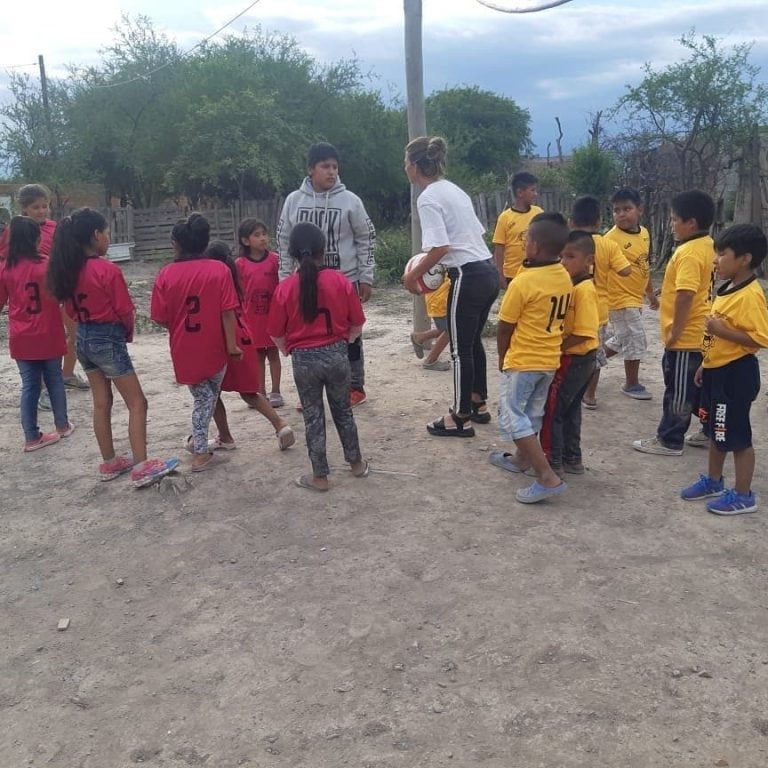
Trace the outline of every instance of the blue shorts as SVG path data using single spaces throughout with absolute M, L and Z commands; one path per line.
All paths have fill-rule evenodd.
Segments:
M 83 370 L 87 373 L 98 370 L 109 380 L 135 373 L 126 343 L 126 331 L 123 325 L 119 323 L 79 323 L 77 327 L 76 353 Z
M 505 441 L 511 441 L 535 435 L 540 431 L 550 384 L 554 377 L 555 371 L 514 371 L 508 370 L 501 373 L 499 396 L 499 428 L 501 439 Z
M 448 320 L 447 316 L 441 316 L 439 317 L 433 317 L 432 320 L 436 329 L 442 332 L 448 332 Z

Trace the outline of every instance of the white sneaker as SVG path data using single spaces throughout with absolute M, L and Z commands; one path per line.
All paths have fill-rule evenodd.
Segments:
M 665 446 L 656 438 L 650 438 L 652 439 L 635 440 L 632 445 L 634 449 L 640 452 L 648 454 L 670 456 L 679 456 L 683 454 L 683 449 L 672 449 Z
M 699 430 L 698 432 L 687 435 L 685 439 L 686 444 L 693 447 L 704 448 L 708 448 L 709 444 L 709 438 L 704 434 L 703 430 Z

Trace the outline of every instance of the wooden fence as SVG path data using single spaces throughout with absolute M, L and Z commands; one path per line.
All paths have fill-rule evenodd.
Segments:
M 270 234 L 274 235 L 282 205 L 282 198 L 266 200 L 253 200 L 222 206 L 214 206 L 197 209 L 175 205 L 149 209 L 115 208 L 100 209 L 109 222 L 112 242 L 117 243 L 133 243 L 133 259 L 153 259 L 171 251 L 170 235 L 174 225 L 195 210 L 199 210 L 211 223 L 211 239 L 222 239 L 234 248 L 237 242 L 237 230 L 241 220 L 247 217 L 254 217 L 264 221 Z M 58 219 L 70 213 L 72 209 L 63 208 L 53 211 L 54 218 Z

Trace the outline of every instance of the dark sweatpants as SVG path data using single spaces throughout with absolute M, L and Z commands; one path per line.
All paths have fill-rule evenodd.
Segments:
M 678 450 L 684 448 L 684 437 L 690 425 L 692 413 L 698 412 L 700 390 L 694 383 L 694 376 L 703 359 L 701 352 L 689 350 L 666 350 L 663 355 L 662 364 L 665 387 L 662 418 L 657 429 L 657 437 L 660 443 L 668 448 Z
M 540 438 L 541 446 L 551 465 L 557 468 L 562 467 L 563 463 L 576 464 L 582 461 L 581 445 L 580 441 L 581 431 L 582 398 L 596 365 L 596 350 L 582 355 L 562 354 L 560 365 L 550 386 Z

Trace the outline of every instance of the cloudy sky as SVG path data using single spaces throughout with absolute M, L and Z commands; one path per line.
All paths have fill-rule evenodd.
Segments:
M 475 0 L 424 0 L 425 85 L 427 92 L 445 87 L 471 84 L 509 96 L 531 112 L 534 142 L 541 153 L 556 136 L 555 115 L 563 121 L 566 147 L 584 143 L 589 112 L 612 106 L 627 84 L 639 82 L 644 61 L 660 68 L 685 55 L 675 40 L 690 30 L 718 36 L 731 43 L 755 41 L 751 60 L 762 68 L 761 79 L 768 80 L 768 29 L 765 0 L 576 0 L 559 8 L 528 15 L 507 15 L 482 6 Z M 34 63 L 38 54 L 44 54 L 49 75 L 64 74 L 65 64 L 97 62 L 99 48 L 107 42 L 122 12 L 147 15 L 185 50 L 249 5 L 248 0 L 162 0 L 69 0 L 40 0 L 29 6 L 16 1 L 5 13 L 0 33 L 0 99 L 7 99 L 5 68 Z M 403 0 L 262 0 L 228 29 L 235 34 L 258 23 L 268 29 L 291 34 L 317 59 L 325 61 L 356 55 L 386 99 L 404 97 Z M 520 6 L 525 0 L 495 0 L 497 5 Z M 36 66 L 16 70 L 36 74 Z

